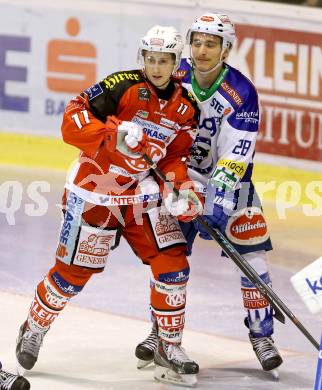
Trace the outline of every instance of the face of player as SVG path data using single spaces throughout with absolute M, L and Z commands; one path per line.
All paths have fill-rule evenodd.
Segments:
M 144 56 L 145 73 L 149 81 L 156 87 L 161 89 L 165 89 L 169 83 L 175 64 L 173 55 L 171 53 L 167 53 L 147 51 Z
M 204 72 L 209 70 L 215 67 L 221 59 L 220 58 L 222 47 L 222 41 L 221 37 L 209 34 L 204 33 L 200 33 L 194 32 L 192 38 L 191 47 L 191 51 L 195 66 L 199 71 Z M 225 52 L 223 56 L 225 58 Z

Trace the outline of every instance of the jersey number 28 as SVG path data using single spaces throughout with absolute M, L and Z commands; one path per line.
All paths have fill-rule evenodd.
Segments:
M 251 141 L 242 139 L 240 139 L 237 144 L 234 148 L 232 152 L 232 153 L 237 154 L 244 156 L 246 155 L 249 150 L 251 145 Z

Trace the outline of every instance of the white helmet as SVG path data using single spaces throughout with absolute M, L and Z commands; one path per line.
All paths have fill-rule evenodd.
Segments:
M 234 25 L 226 14 L 216 13 L 206 13 L 199 17 L 191 26 L 187 33 L 186 40 L 189 45 L 191 44 L 191 36 L 193 32 L 198 32 L 220 36 L 223 40 L 222 49 L 230 49 L 233 45 L 236 36 L 235 31 Z
M 140 41 L 138 52 L 138 63 L 144 68 L 144 63 L 143 50 L 150 51 L 171 53 L 175 54 L 175 64 L 173 72 L 177 70 L 179 66 L 182 53 L 184 46 L 183 40 L 181 36 L 177 30 L 173 27 L 169 26 L 161 26 L 157 25 L 152 27 Z

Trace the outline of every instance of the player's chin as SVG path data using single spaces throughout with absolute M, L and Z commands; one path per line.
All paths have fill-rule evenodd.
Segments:
M 197 70 L 203 72 L 209 71 L 212 67 L 208 64 L 210 63 L 197 63 L 196 66 Z
M 158 87 L 163 87 L 166 83 L 169 80 L 165 79 L 156 79 L 158 80 L 153 80 L 152 83 L 153 83 L 155 87 L 160 88 Z

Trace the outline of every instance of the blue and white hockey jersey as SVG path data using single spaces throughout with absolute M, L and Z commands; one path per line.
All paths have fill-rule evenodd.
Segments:
M 214 84 L 208 89 L 201 89 L 194 78 L 189 59 L 182 59 L 177 75 L 182 79 L 184 87 L 188 89 L 196 99 L 200 110 L 200 116 L 198 133 L 191 151 L 191 160 L 189 166 L 189 175 L 192 179 L 203 183 L 203 190 L 206 194 L 204 215 L 212 215 L 214 203 L 222 205 L 230 217 L 227 226 L 223 232 L 241 254 L 261 250 L 268 250 L 272 249 L 266 222 L 262 212 L 261 202 L 251 181 L 256 140 L 258 133 L 260 116 L 257 91 L 251 81 L 236 69 L 226 64 Z M 224 189 L 227 194 L 224 199 L 217 196 L 217 188 Z M 231 191 L 237 204 L 229 202 Z M 191 246 L 194 239 L 192 235 L 189 245 Z
M 191 168 L 209 178 L 213 178 L 219 185 L 223 184 L 228 189 L 236 189 L 240 181 L 250 181 L 252 173 L 254 151 L 259 123 L 259 115 L 258 98 L 256 90 L 252 83 L 236 69 L 226 64 L 218 79 L 221 84 L 217 83 L 207 90 L 201 90 L 195 80 L 188 59 L 183 59 L 177 74 L 182 78 L 183 85 L 195 96 L 201 112 L 200 117 L 198 134 L 192 150 L 191 163 Z

